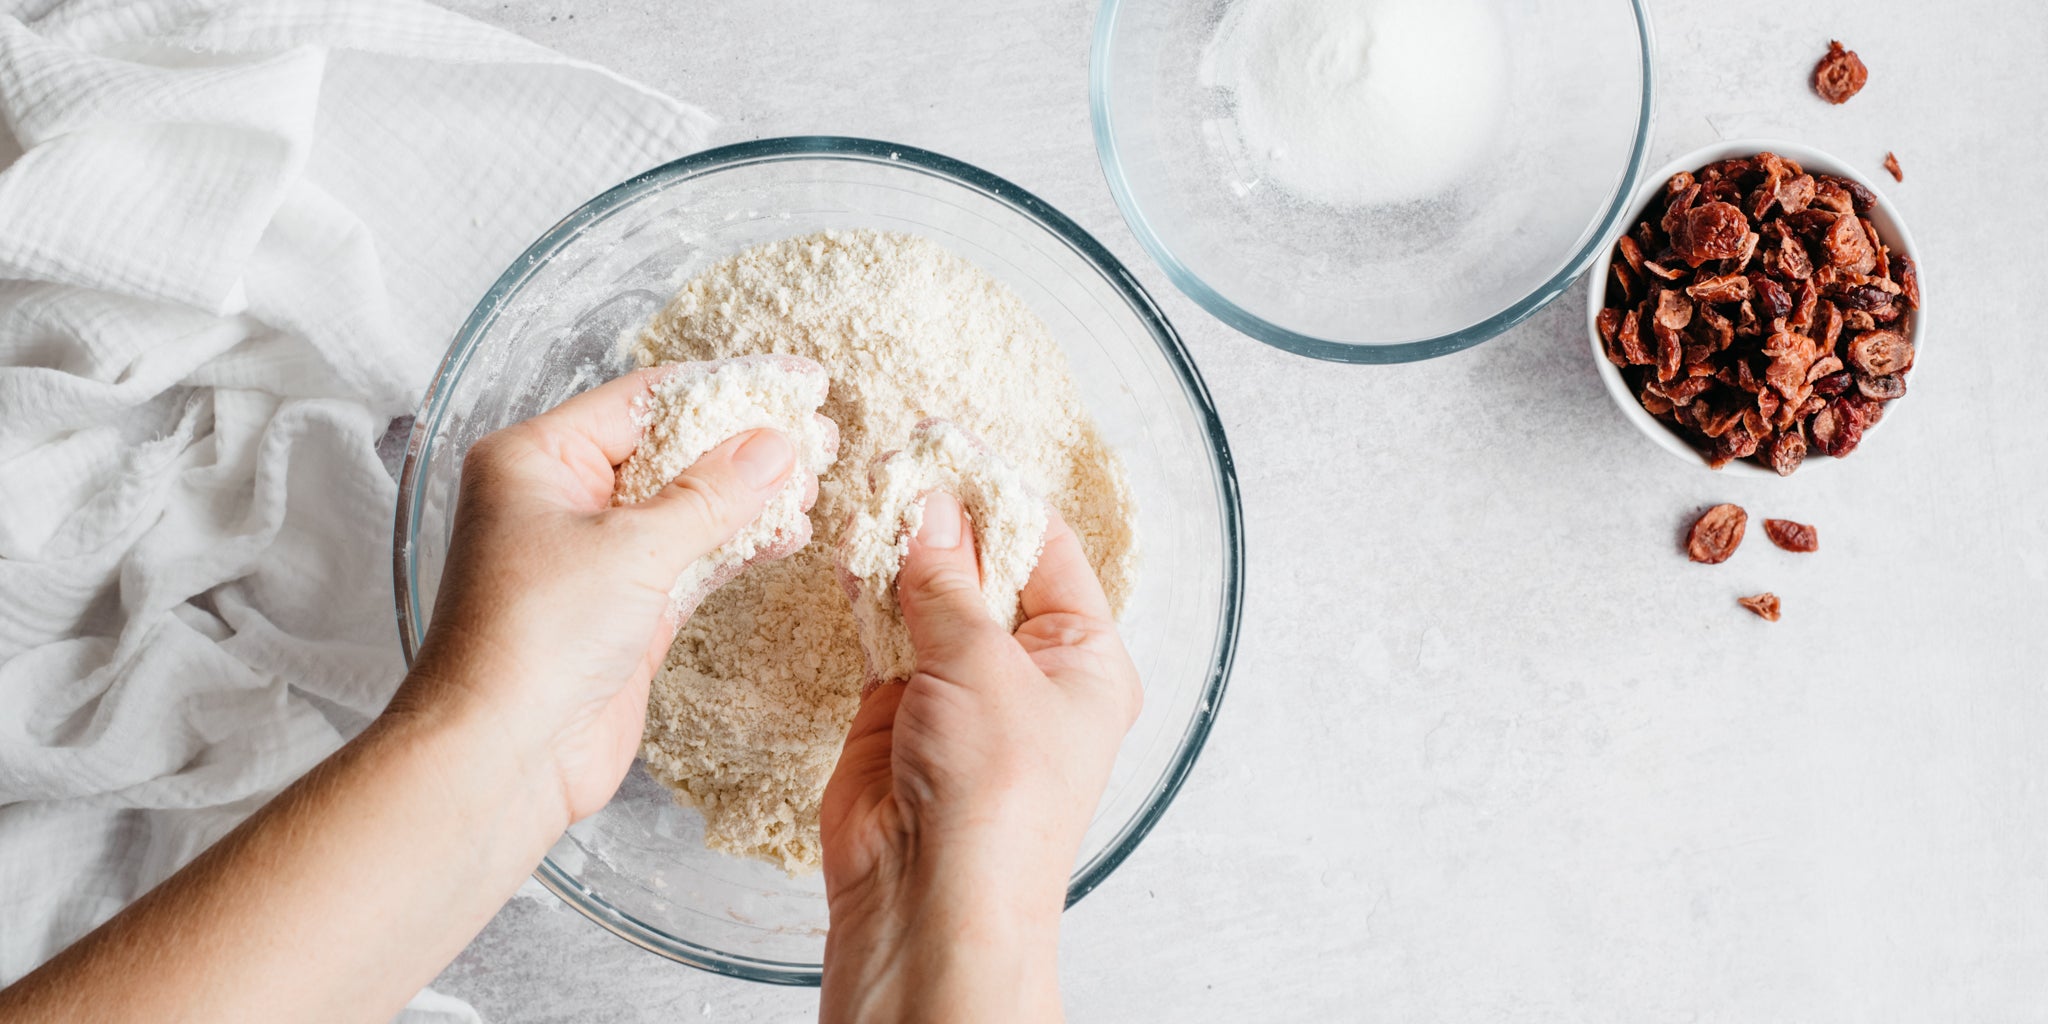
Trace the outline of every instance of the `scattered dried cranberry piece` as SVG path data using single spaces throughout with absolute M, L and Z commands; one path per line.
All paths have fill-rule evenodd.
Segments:
M 1837 41 L 1831 41 L 1827 52 L 1814 68 L 1813 85 L 1817 93 L 1829 103 L 1839 105 L 1851 98 L 1865 86 L 1868 76 L 1867 68 L 1855 53 L 1846 49 Z
M 1818 547 L 1817 531 L 1810 525 L 1788 520 L 1768 518 L 1764 520 L 1765 533 L 1774 545 L 1789 552 L 1806 553 L 1816 551 Z
M 1746 527 L 1747 513 L 1737 505 L 1724 503 L 1710 508 L 1695 521 L 1688 532 L 1687 543 L 1688 556 L 1692 561 L 1704 564 L 1718 564 L 1727 560 L 1741 544 Z
M 1891 174 L 1895 181 L 1902 182 L 1903 176 L 1901 167 L 1894 153 L 1887 152 L 1883 165 L 1886 171 Z
M 1780 621 L 1781 613 L 1781 601 L 1775 594 L 1767 592 L 1753 596 L 1738 598 L 1738 603 L 1758 616 L 1772 622 Z

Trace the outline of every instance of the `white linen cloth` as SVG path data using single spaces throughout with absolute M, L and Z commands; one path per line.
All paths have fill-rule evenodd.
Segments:
M 401 676 L 389 573 L 395 486 L 375 451 L 391 420 L 410 411 L 454 330 L 493 278 L 547 226 L 613 182 L 703 145 L 712 122 L 702 112 L 519 38 L 415 1 L 86 0 L 0 18 L 0 610 L 0 983 L 22 975 L 176 869 L 376 714 Z M 464 1007 L 427 994 L 417 1019 L 474 1019 Z

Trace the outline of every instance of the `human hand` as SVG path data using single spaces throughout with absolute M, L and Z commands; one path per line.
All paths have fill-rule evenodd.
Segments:
M 543 785 L 559 785 L 565 825 L 597 811 L 617 788 L 640 746 L 649 686 L 679 625 L 703 592 L 672 608 L 670 591 L 685 568 L 746 526 L 797 469 L 790 440 L 772 429 L 737 435 L 707 454 L 653 498 L 632 506 L 612 507 L 615 469 L 641 441 L 632 411 L 667 368 L 638 371 L 571 398 L 552 411 L 485 436 L 465 458 L 454 531 L 430 626 L 410 674 L 391 704 L 395 714 L 463 714 L 479 721 L 531 765 Z M 761 555 L 781 558 L 802 543 L 798 537 L 786 548 Z M 809 480 L 804 508 L 816 497 L 816 480 Z M 740 568 L 734 565 L 713 580 L 714 587 Z
M 917 655 L 917 671 L 901 685 L 883 685 L 865 697 L 823 801 L 824 874 L 831 916 L 823 984 L 825 1013 L 847 1019 L 945 1020 L 1056 1019 L 1056 934 L 1070 872 L 1121 740 L 1137 716 L 1142 691 L 1099 584 L 1073 531 L 1054 513 L 1037 566 L 1022 595 L 1023 621 L 1011 636 L 990 618 L 979 592 L 979 569 L 971 526 L 955 498 L 934 492 L 898 577 L 898 596 Z

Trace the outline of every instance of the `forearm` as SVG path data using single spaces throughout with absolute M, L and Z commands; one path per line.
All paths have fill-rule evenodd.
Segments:
M 843 894 L 834 900 L 821 990 L 821 1024 L 848 1024 L 971 1021 L 1046 1024 L 1062 1020 L 1057 974 L 1057 941 L 1061 898 L 1031 898 L 1014 880 L 989 877 L 986 871 L 914 864 L 916 878 L 883 883 L 864 893 Z
M 457 953 L 513 891 L 565 825 L 559 793 L 549 794 L 538 773 L 515 759 L 480 724 L 417 711 L 381 719 L 206 853 L 83 940 L 0 996 L 0 1016 L 12 1020 L 230 1020 L 287 1016 L 297 1020 L 386 1020 Z

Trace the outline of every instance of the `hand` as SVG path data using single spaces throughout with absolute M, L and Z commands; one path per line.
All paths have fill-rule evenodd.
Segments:
M 654 498 L 630 507 L 611 507 L 615 468 L 640 442 L 631 411 L 664 369 L 641 370 L 577 396 L 548 413 L 488 435 L 473 445 L 465 461 L 454 532 L 430 627 L 412 671 L 392 703 L 400 714 L 451 712 L 481 717 L 509 748 L 529 755 L 546 784 L 560 785 L 565 825 L 598 810 L 616 789 L 640 746 L 649 687 L 679 624 L 703 593 L 672 609 L 670 592 L 682 571 L 749 523 L 796 469 L 793 446 L 778 431 L 758 430 L 734 438 L 707 454 Z
M 1039 562 L 1021 597 L 1025 619 L 1012 636 L 992 621 L 982 601 L 972 529 L 955 498 L 936 492 L 927 498 L 922 532 L 912 540 L 896 586 L 918 661 L 912 679 L 876 688 L 861 705 L 823 800 L 824 877 L 832 916 L 823 980 L 825 1013 L 848 1019 L 949 1020 L 1056 1019 L 1056 929 L 1071 871 L 1122 739 L 1139 712 L 1141 689 L 1098 582 L 1073 531 L 1054 513 Z
M 384 715 L 186 867 L 0 996 L 0 1019 L 127 1021 L 271 1019 L 283 1005 L 293 1021 L 388 1019 L 472 938 L 529 873 L 568 823 L 604 804 L 630 764 L 643 729 L 647 688 L 677 625 L 669 593 L 682 570 L 745 526 L 795 470 L 792 445 L 775 431 L 750 431 L 707 454 L 655 498 L 631 507 L 610 508 L 615 468 L 640 442 L 630 409 L 664 370 L 633 373 L 478 442 L 465 463 L 454 536 L 430 629 L 412 671 Z

